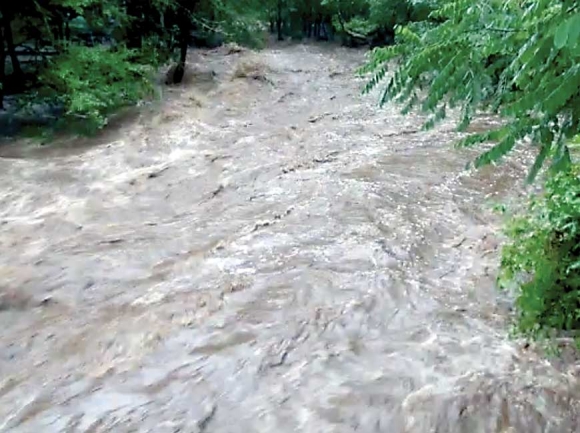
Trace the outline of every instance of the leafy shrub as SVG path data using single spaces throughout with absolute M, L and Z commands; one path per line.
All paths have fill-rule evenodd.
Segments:
M 575 331 L 580 329 L 580 165 L 576 164 L 549 177 L 545 185 L 545 191 L 530 202 L 527 212 L 512 219 L 507 226 L 506 232 L 510 241 L 503 247 L 499 280 L 502 287 L 515 287 L 517 291 L 517 308 L 518 320 L 517 329 L 523 334 L 534 338 L 547 336 L 551 331 Z
M 53 59 L 42 75 L 41 80 L 45 87 L 45 97 L 64 108 L 64 121 L 82 120 L 83 127 L 92 132 L 106 125 L 108 116 L 119 108 L 133 105 L 152 93 L 151 68 L 134 62 L 134 52 L 123 48 L 113 49 L 104 46 L 88 47 L 71 45 L 67 52 Z
M 352 19 L 345 23 L 345 29 L 348 31 L 358 35 L 367 36 L 377 30 L 378 26 L 366 19 L 361 17 L 356 16 L 352 18 Z
M 235 42 L 253 48 L 261 48 L 264 44 L 263 34 L 267 30 L 262 21 L 263 15 L 268 6 L 254 0 L 238 0 L 234 1 L 220 0 L 207 0 L 201 2 L 196 9 L 196 16 L 192 18 L 197 28 L 201 31 L 206 31 L 210 38 L 219 43 L 224 42 Z
M 371 0 L 369 3 L 369 20 L 378 26 L 393 29 L 395 25 L 408 23 L 411 11 L 414 9 L 407 0 Z
M 436 2 L 437 7 L 430 15 L 430 22 L 413 23 L 397 29 L 397 45 L 374 50 L 361 73 L 370 74 L 366 92 L 383 83 L 381 104 L 391 101 L 403 104 L 403 113 L 416 107 L 431 115 L 425 127 L 430 127 L 445 117 L 453 109 L 460 111 L 459 130 L 465 130 L 478 111 L 486 111 L 502 115 L 506 122 L 495 130 L 471 135 L 459 143 L 460 148 L 487 142 L 496 143 L 474 161 L 478 167 L 498 161 L 529 136 L 538 150 L 537 158 L 530 171 L 529 180 L 533 179 L 546 161 L 565 166 L 570 162 L 567 141 L 580 132 L 580 94 L 577 87 L 580 82 L 580 3 L 567 0 L 531 0 L 524 2 L 517 0 L 496 1 L 454 0 Z

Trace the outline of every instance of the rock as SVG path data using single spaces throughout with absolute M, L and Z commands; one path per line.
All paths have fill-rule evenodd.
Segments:
M 57 302 L 50 296 L 46 296 L 46 297 L 42 299 L 39 303 L 39 306 L 44 307 L 48 306 Z

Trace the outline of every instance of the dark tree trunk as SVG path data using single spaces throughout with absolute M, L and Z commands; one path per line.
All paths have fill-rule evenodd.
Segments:
M 332 41 L 334 40 L 334 30 L 331 16 L 325 16 L 323 20 L 323 26 L 324 32 L 327 38 L 327 40 Z
M 65 18 L 65 23 L 64 36 L 66 41 L 70 41 L 71 37 L 71 33 L 69 23 L 69 17 Z
M 277 23 L 276 21 L 277 29 L 278 41 L 282 41 L 283 40 L 282 27 L 282 1 L 278 0 L 277 7 Z
M 54 12 L 49 20 L 49 22 L 52 28 L 52 33 L 55 47 L 60 50 L 64 43 L 66 36 L 65 12 L 57 9 Z
M 180 39 L 180 61 L 179 59 L 180 64 L 185 65 L 186 61 L 189 42 L 189 27 L 185 27 L 182 29 L 182 33 Z
M 130 21 L 128 26 L 127 35 L 127 47 L 131 49 L 140 49 L 142 46 L 142 38 L 141 27 L 140 23 L 142 22 L 142 11 L 141 4 L 142 0 L 128 0 L 126 4 L 126 12 L 128 16 Z
M 59 13 L 54 14 L 53 23 L 53 36 L 56 41 L 61 42 L 64 38 L 64 22 L 61 17 Z
M 320 15 L 317 15 L 314 26 L 314 35 L 315 39 L 320 40 L 321 32 L 321 20 Z
M 311 25 L 311 18 L 309 14 L 307 13 L 303 13 L 302 16 L 302 33 L 303 37 L 307 38 L 310 31 Z
M 178 36 L 179 60 L 173 72 L 172 80 L 175 85 L 181 83 L 184 77 L 188 50 L 194 28 L 192 17 L 200 0 L 179 0 L 177 4 L 179 7 L 168 21 L 177 24 L 178 28 Z
M 276 27 L 277 25 L 277 37 L 278 41 L 283 41 L 284 37 L 283 38 L 282 25 L 282 21 L 279 17 L 277 20 Z
M 5 82 L 5 71 L 6 55 L 4 39 L 3 34 L 4 33 L 2 28 L 0 25 L 0 110 L 4 110 L 4 106 Z
M 3 15 L 2 20 L 2 25 L 4 32 L 4 39 L 6 43 L 6 47 L 8 55 L 10 56 L 14 75 L 17 80 L 23 77 L 23 72 L 17 55 L 15 49 L 12 32 L 11 25 L 11 19 L 7 15 Z
M 188 49 L 190 32 L 191 30 L 190 21 L 186 19 L 182 19 L 180 23 L 179 45 L 180 55 L 179 60 L 174 72 L 173 77 L 173 83 L 178 84 L 182 82 L 184 76 Z

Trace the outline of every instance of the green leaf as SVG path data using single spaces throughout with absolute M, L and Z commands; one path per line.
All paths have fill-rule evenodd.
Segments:
M 564 171 L 570 166 L 572 161 L 568 147 L 569 146 L 563 145 L 556 155 L 553 161 L 551 166 L 551 170 L 555 173 L 559 172 Z
M 474 164 L 477 169 L 484 166 L 498 161 L 504 156 L 512 150 L 515 145 L 516 141 L 514 135 L 509 135 L 500 142 L 500 143 L 496 145 L 476 158 Z
M 569 29 L 568 40 L 575 48 L 578 44 L 578 40 L 580 36 L 580 13 L 576 13 L 573 17 L 569 19 Z
M 561 49 L 567 44 L 570 32 L 570 20 L 566 20 L 557 27 L 554 37 L 554 44 L 556 48 Z

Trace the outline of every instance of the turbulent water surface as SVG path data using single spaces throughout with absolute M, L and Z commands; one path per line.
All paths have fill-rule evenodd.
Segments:
M 551 362 L 508 337 L 509 304 L 494 289 L 498 243 L 498 224 L 491 211 L 491 202 L 517 194 L 523 172 L 522 155 L 501 166 L 473 173 L 463 170 L 470 155 L 452 149 L 453 128 L 445 124 L 431 132 L 421 132 L 422 117 L 399 115 L 395 107 L 377 111 L 376 98 L 360 96 L 361 81 L 352 77 L 364 53 L 325 46 L 301 45 L 270 48 L 259 53 L 219 50 L 191 52 L 191 75 L 184 87 L 172 90 L 158 111 L 141 115 L 92 142 L 37 151 L 5 146 L 0 161 L 0 326 L 0 431 L 5 432 L 429 432 L 580 432 L 580 387 L 574 362 Z

